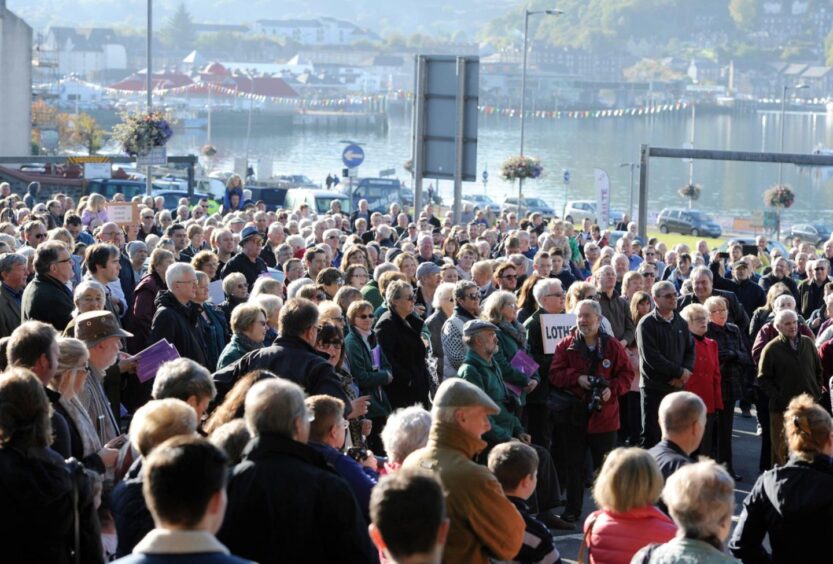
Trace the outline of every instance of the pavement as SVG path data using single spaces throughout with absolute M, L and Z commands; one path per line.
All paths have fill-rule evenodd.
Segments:
M 733 520 L 733 527 L 740 512 L 744 498 L 748 495 L 759 474 L 758 467 L 760 452 L 761 437 L 756 435 L 756 421 L 753 408 L 753 418 L 741 418 L 740 410 L 736 409 L 734 421 L 733 440 L 733 456 L 735 471 L 742 477 L 742 481 L 736 483 L 735 490 L 735 516 Z M 591 495 L 591 490 L 587 489 L 585 493 L 583 514 L 576 526 L 576 531 L 572 532 L 559 531 L 553 530 L 556 545 L 565 563 L 572 563 L 577 562 L 579 549 L 581 545 L 583 524 L 588 515 L 597 509 Z

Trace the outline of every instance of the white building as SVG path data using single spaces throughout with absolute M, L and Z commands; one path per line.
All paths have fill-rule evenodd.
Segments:
M 116 34 L 112 29 L 104 28 L 89 28 L 51 27 L 47 32 L 44 49 L 56 53 L 59 75 L 74 74 L 89 78 L 94 73 L 110 70 L 127 70 L 127 53 L 125 47 L 119 40 Z
M 6 8 L 6 0 L 0 0 L 0 78 L 0 152 L 0 156 L 18 156 L 31 154 L 32 51 L 33 37 L 32 28 Z
M 377 42 L 382 39 L 376 34 L 361 28 L 349 22 L 328 17 L 322 17 L 315 19 L 257 20 L 253 28 L 254 33 L 271 37 L 285 37 L 303 45 L 349 45 L 361 41 Z

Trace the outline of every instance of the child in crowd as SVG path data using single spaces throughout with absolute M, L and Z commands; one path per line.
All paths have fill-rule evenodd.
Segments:
M 556 564 L 561 562 L 560 554 L 555 546 L 553 536 L 545 524 L 532 515 L 526 501 L 535 490 L 537 483 L 538 456 L 533 448 L 519 441 L 510 441 L 496 446 L 488 456 L 488 467 L 500 482 L 507 497 L 515 506 L 523 518 L 526 526 L 526 532 L 522 546 L 514 561 L 525 563 L 551 562 Z

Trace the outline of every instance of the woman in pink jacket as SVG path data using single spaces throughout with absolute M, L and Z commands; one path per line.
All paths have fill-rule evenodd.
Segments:
M 691 376 L 684 384 L 684 389 L 695 394 L 701 398 L 705 404 L 707 409 L 706 427 L 700 447 L 693 456 L 703 455 L 715 458 L 714 448 L 716 444 L 716 422 L 717 412 L 724 408 L 722 396 L 719 355 L 717 342 L 705 336 L 708 328 L 708 311 L 703 305 L 691 303 L 680 312 L 681 317 L 687 322 L 695 344 L 695 361 Z
M 663 478 L 652 456 L 642 448 L 616 448 L 607 457 L 595 482 L 593 496 L 600 509 L 590 514 L 584 523 L 584 538 L 578 559 L 582 561 L 582 551 L 589 550 L 589 561 L 594 564 L 628 564 L 636 552 L 648 544 L 669 542 L 675 536 L 677 528 L 673 521 L 654 505 L 659 498 L 663 485 Z

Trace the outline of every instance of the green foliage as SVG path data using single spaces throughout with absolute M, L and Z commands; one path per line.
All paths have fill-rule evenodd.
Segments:
M 80 145 L 86 148 L 89 155 L 94 155 L 103 145 L 105 136 L 105 132 L 93 117 L 84 113 L 73 115 L 63 113 L 57 115 L 57 119 L 60 142 L 65 147 L 69 146 Z
M 833 29 L 831 29 L 825 39 L 824 45 L 827 65 L 833 65 Z
M 757 24 L 760 14 L 760 4 L 759 0 L 730 0 L 729 5 L 729 13 L 736 26 L 740 29 L 746 31 L 752 31 Z
M 181 51 L 189 51 L 193 49 L 196 36 L 192 17 L 185 5 L 182 2 L 178 7 L 176 12 L 170 19 L 167 24 L 160 32 L 160 41 L 167 47 Z

